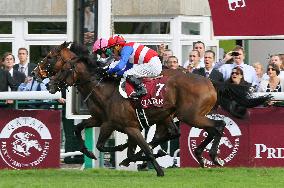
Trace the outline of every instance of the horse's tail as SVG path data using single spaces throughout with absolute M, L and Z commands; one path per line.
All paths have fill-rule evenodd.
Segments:
M 251 89 L 247 86 L 222 82 L 212 81 L 213 84 L 217 92 L 217 104 L 221 106 L 223 109 L 227 111 L 232 115 L 238 118 L 243 118 L 247 112 L 247 108 L 252 108 L 267 103 L 272 97 L 271 95 L 267 95 L 256 97 L 251 97 L 249 89 Z

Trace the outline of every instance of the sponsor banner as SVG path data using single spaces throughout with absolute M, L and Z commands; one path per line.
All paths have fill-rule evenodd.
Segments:
M 284 35 L 284 23 L 282 20 L 284 13 L 284 8 L 278 8 L 284 6 L 284 0 L 219 0 L 209 0 L 209 3 L 213 22 L 214 34 L 216 36 L 261 36 L 280 35 Z
M 0 168 L 20 169 L 41 168 L 59 168 L 60 162 L 60 128 L 61 118 L 60 111 L 50 110 L 0 110 Z
M 236 166 L 247 165 L 248 151 L 248 141 L 247 137 L 248 133 L 248 120 L 240 120 L 232 119 L 228 117 L 218 114 L 214 114 L 208 117 L 216 120 L 222 118 L 226 121 L 226 126 L 224 130 L 224 134 L 220 141 L 218 153 L 220 158 L 224 160 L 226 166 Z M 199 165 L 194 154 L 194 149 L 206 138 L 207 134 L 204 130 L 188 126 L 187 124 L 182 123 L 180 127 L 181 128 L 180 147 L 180 159 L 181 167 L 185 167 L 187 166 L 194 167 L 198 167 Z M 209 151 L 212 145 L 212 141 L 206 148 L 203 153 L 203 157 L 205 158 L 207 166 L 214 166 L 209 156 Z M 242 153 L 241 155 L 238 153 Z
M 251 166 L 257 166 L 280 167 L 284 167 L 284 140 L 283 142 L 284 134 L 284 108 L 278 107 L 273 107 L 271 108 L 262 108 L 254 109 L 250 115 L 250 138 L 249 136 L 250 143 L 249 147 L 250 151 Z
M 280 167 L 284 166 L 284 144 L 283 140 L 284 134 L 284 108 L 278 107 L 272 107 L 268 108 L 255 108 L 249 110 L 248 117 L 241 120 L 239 119 L 233 118 L 221 110 L 220 114 L 225 114 L 224 118 L 226 125 L 223 136 L 219 145 L 219 157 L 224 160 L 226 166 L 230 167 L 237 166 L 250 166 Z M 207 133 L 203 130 L 191 127 L 183 123 L 181 126 L 180 149 L 180 155 L 181 167 L 198 167 L 199 165 L 194 155 L 193 151 L 204 139 Z M 202 155 L 206 160 L 207 166 L 213 166 L 207 151 L 212 147 L 210 143 Z M 214 115 L 213 119 L 223 117 L 219 115 Z

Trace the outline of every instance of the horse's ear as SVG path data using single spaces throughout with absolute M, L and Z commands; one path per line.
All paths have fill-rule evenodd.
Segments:
M 67 48 L 70 44 L 71 43 L 73 42 L 69 42 L 63 41 L 65 42 L 60 45 L 60 49 Z

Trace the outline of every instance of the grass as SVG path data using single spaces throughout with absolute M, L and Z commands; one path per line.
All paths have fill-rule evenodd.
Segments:
M 276 188 L 284 187 L 284 168 L 214 168 L 210 169 L 190 168 L 184 168 L 180 169 L 165 169 L 165 177 L 157 177 L 154 170 L 139 172 L 123 171 L 103 169 L 93 169 L 81 171 L 79 170 L 54 170 L 50 169 L 46 170 L 23 170 L 19 171 L 15 170 L 0 170 L 0 188 L 24 187 L 33 188 L 33 187 L 40 188 L 50 187 L 51 188 L 90 188 L 108 188 L 112 187 L 117 188 L 165 188 L 204 188 L 202 187 L 211 188 L 243 188 L 255 187 L 259 188 L 263 187 L 267 188 L 271 187 Z

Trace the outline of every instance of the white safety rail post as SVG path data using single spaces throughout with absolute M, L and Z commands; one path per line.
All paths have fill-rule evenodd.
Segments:
M 13 91 L 9 92 L 0 92 L 0 100 L 36 100 L 47 100 L 60 99 L 61 97 L 61 92 L 58 92 L 54 94 L 52 94 L 47 91 Z

